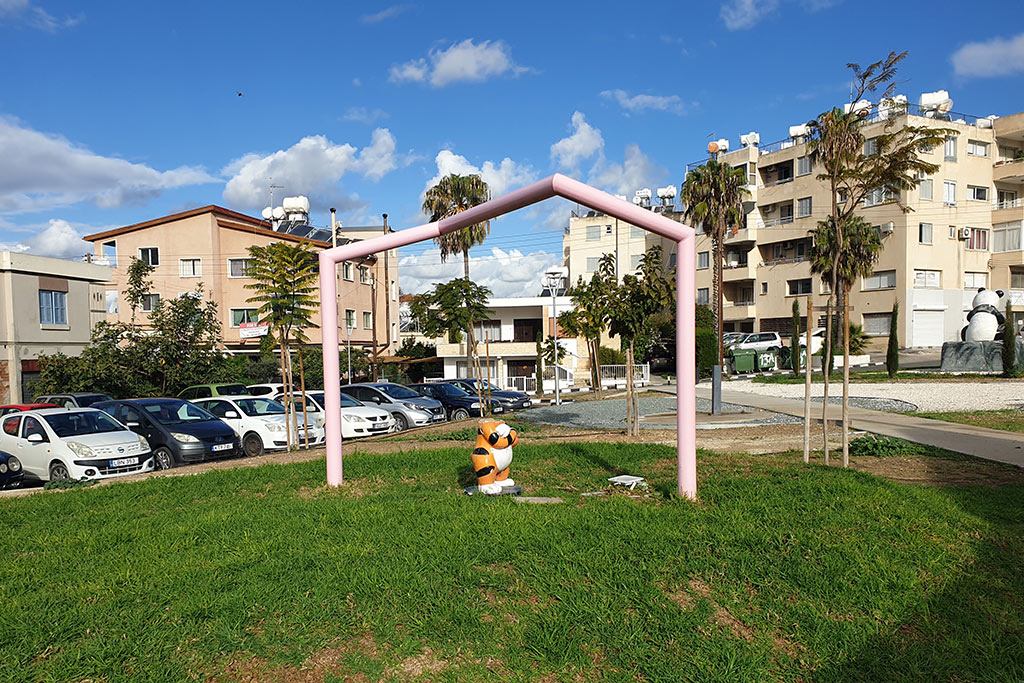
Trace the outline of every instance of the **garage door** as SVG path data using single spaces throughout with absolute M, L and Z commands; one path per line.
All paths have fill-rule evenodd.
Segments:
M 912 337 L 912 346 L 917 347 L 940 347 L 945 340 L 943 332 L 944 324 L 944 311 L 924 311 L 918 310 L 913 312 Z

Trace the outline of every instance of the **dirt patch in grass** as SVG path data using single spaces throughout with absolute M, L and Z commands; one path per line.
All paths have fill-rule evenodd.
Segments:
M 396 673 L 402 676 L 410 678 L 418 678 L 426 674 L 435 674 L 440 673 L 448 667 L 448 662 L 436 655 L 432 649 L 428 647 L 419 655 L 408 657 L 401 662 L 395 669 Z
M 324 485 L 314 487 L 304 486 L 300 487 L 295 494 L 300 498 L 308 500 L 316 499 L 321 497 L 342 496 L 354 498 L 360 498 L 378 493 L 388 485 L 382 477 L 376 476 L 371 478 L 346 478 L 342 487 L 337 488 Z
M 870 457 L 850 458 L 852 468 L 897 482 L 946 487 L 971 485 L 988 486 L 1001 486 L 1024 483 L 1024 471 L 1016 467 L 967 458 L 963 459 L 953 459 L 916 455 L 881 458 Z
M 243 659 L 232 659 L 225 664 L 221 672 L 207 677 L 208 683 L 322 683 L 329 676 L 344 676 L 346 681 L 369 681 L 365 674 L 358 672 L 345 672 L 345 659 L 357 654 L 369 658 L 376 658 L 378 654 L 378 647 L 372 633 L 364 632 L 342 643 L 330 646 L 313 653 L 298 667 L 286 665 L 273 666 L 264 658 L 254 656 Z

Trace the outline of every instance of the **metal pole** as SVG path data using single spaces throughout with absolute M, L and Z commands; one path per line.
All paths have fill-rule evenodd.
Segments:
M 812 296 L 807 296 L 807 314 L 805 340 L 806 338 L 805 381 L 804 415 L 803 462 L 809 464 L 810 438 L 810 408 L 812 373 L 811 333 L 813 314 Z M 796 351 L 799 359 L 799 347 Z
M 352 375 L 351 352 L 351 330 L 352 328 L 347 318 L 347 312 L 346 315 L 347 344 L 348 383 L 352 384 L 353 379 Z
M 553 346 L 554 368 L 555 396 L 555 404 L 560 406 L 560 400 L 558 352 L 557 323 L 557 318 L 555 309 L 556 305 L 556 288 L 557 278 L 553 277 L 549 279 L 549 284 L 552 294 L 552 318 Z
M 321 310 L 323 330 L 322 346 L 326 421 L 326 457 L 327 481 L 330 486 L 340 486 L 343 482 L 341 419 L 341 395 L 339 377 L 337 281 L 336 277 L 336 262 L 322 252 L 319 257 L 320 277 Z
M 696 259 L 695 236 L 692 234 L 679 240 L 677 245 L 676 294 L 676 349 L 677 401 L 677 489 L 679 496 L 695 500 L 697 493 L 696 458 L 696 361 L 694 327 L 695 319 L 695 263 Z

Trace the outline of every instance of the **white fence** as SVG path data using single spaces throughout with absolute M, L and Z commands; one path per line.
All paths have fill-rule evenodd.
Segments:
M 601 381 L 602 387 L 625 387 L 627 380 L 626 376 L 628 365 L 601 365 Z M 650 368 L 649 364 L 634 364 L 634 386 L 644 386 L 650 383 Z

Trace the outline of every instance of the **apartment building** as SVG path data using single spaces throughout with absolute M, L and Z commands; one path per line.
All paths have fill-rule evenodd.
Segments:
M 370 316 L 369 321 L 380 320 L 376 326 L 378 355 L 382 356 L 394 353 L 400 347 L 399 320 L 400 316 L 398 274 L 398 249 L 392 249 L 377 254 L 363 265 L 363 269 L 341 266 L 342 279 L 339 283 L 339 298 L 344 301 L 350 290 L 365 285 L 368 276 L 372 294 Z M 336 228 L 337 245 L 385 235 L 393 231 L 385 224 L 377 226 L 349 226 Z M 366 312 L 362 310 L 358 323 L 366 330 Z
M 143 321 L 161 299 L 186 296 L 202 284 L 205 296 L 216 303 L 221 322 L 224 348 L 230 353 L 255 353 L 261 339 L 249 336 L 248 326 L 258 321 L 257 305 L 248 301 L 255 293 L 244 286 L 253 282 L 247 275 L 248 247 L 282 241 L 309 244 L 315 251 L 331 247 L 330 232 L 292 223 L 257 219 L 219 206 L 211 205 L 87 236 L 85 240 L 94 243 L 94 263 L 109 265 L 111 274 L 105 285 L 104 300 L 107 321 L 130 320 L 131 312 L 124 298 L 130 257 L 136 257 L 155 267 L 151 277 L 154 286 L 141 305 Z M 351 344 L 370 351 L 376 338 L 380 354 L 390 353 L 394 345 L 388 346 L 389 326 L 385 316 L 374 317 L 373 311 L 388 307 L 374 304 L 374 291 L 379 258 L 369 258 L 363 261 L 341 263 L 337 269 L 339 305 L 339 336 L 343 344 L 351 337 Z M 321 344 L 320 317 L 317 311 L 311 320 L 318 326 L 306 331 L 311 343 Z M 388 273 L 397 282 L 397 262 L 392 262 L 395 272 Z M 393 306 L 394 326 L 397 330 L 397 306 Z M 387 295 L 381 290 L 381 301 Z
M 1018 323 L 1024 322 L 1024 252 L 1021 245 L 1021 224 L 1024 213 L 1024 113 L 1005 117 L 976 118 L 905 104 L 870 108 L 865 121 L 865 153 L 871 154 L 873 139 L 887 125 L 931 125 L 954 130 L 942 145 L 921 154 L 940 168 L 899 199 L 913 210 L 903 214 L 892 195 L 880 190 L 865 200 L 859 213 L 879 229 L 884 247 L 873 274 L 856 283 L 851 294 L 851 319 L 879 340 L 888 334 L 893 301 L 898 298 L 901 306 L 898 324 L 902 346 L 933 347 L 958 338 L 977 288 L 1002 289 L 1012 303 Z M 749 196 L 744 204 L 744 220 L 727 235 L 723 280 L 724 326 L 727 331 L 790 331 L 793 298 L 812 296 L 816 306 L 824 305 L 828 285 L 811 273 L 807 256 L 811 230 L 830 213 L 830 197 L 826 186 L 816 177 L 822 170 L 809 158 L 805 126 L 793 126 L 787 139 L 761 146 L 756 132 L 742 136 L 739 150 L 719 152 L 719 159 L 747 171 Z M 592 273 L 601 254 L 619 251 L 621 267 L 633 271 L 644 248 L 660 243 L 668 254 L 667 265 L 674 268 L 674 243 L 631 226 L 618 225 L 606 217 L 594 213 L 573 217 L 564 239 L 565 259 L 574 279 Z M 713 271 L 711 239 L 701 234 L 697 240 L 697 302 L 711 304 Z M 667 203 L 651 208 L 682 221 L 678 210 Z
M 38 377 L 40 356 L 62 353 L 68 356 L 78 356 L 90 340 L 93 326 L 104 318 L 104 285 L 111 277 L 111 268 L 103 266 L 2 250 L 0 254 L 0 386 L 0 403 L 31 401 L 31 383 Z

